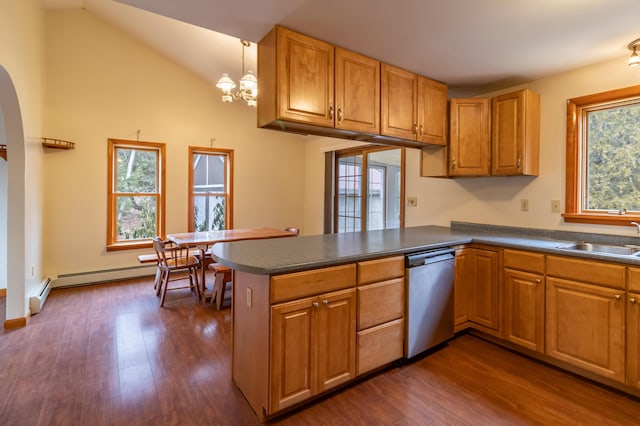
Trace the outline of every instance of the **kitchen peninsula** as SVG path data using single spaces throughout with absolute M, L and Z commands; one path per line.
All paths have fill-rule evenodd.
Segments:
M 470 328 L 526 354 L 636 395 L 640 389 L 638 328 L 640 324 L 636 300 L 640 297 L 640 257 L 570 249 L 577 240 L 603 244 L 638 245 L 639 238 L 455 223 L 451 227 L 425 226 L 390 230 L 310 236 L 284 239 L 225 243 L 213 246 L 212 254 L 217 261 L 235 270 L 233 297 L 233 379 L 261 420 L 272 417 L 402 357 L 404 310 L 397 308 L 398 300 L 403 301 L 404 261 L 404 254 L 447 247 L 456 248 L 455 314 L 457 331 Z M 570 317 L 576 309 L 582 309 L 585 324 L 575 324 Z M 593 335 L 598 347 L 579 343 Z M 378 317 L 370 324 L 361 324 L 361 318 Z M 589 313 L 609 312 L 605 319 Z

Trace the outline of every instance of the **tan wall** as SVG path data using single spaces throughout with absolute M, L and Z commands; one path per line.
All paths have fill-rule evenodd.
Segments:
M 451 221 L 460 221 L 513 226 L 630 235 L 635 235 L 635 228 L 572 224 L 565 224 L 558 213 L 551 213 L 551 199 L 561 200 L 563 208 L 565 203 L 565 144 L 566 100 L 575 97 L 640 84 L 640 71 L 626 66 L 628 55 L 619 59 L 560 74 L 504 91 L 505 92 L 527 86 L 541 95 L 541 128 L 540 177 L 471 178 L 449 179 L 424 178 L 419 176 L 420 164 L 419 150 L 407 149 L 407 167 L 406 196 L 418 197 L 418 207 L 406 207 L 406 226 L 435 224 L 448 226 Z M 322 205 L 323 181 L 307 174 L 305 190 L 306 199 L 305 212 L 318 212 Z M 312 144 L 307 144 L 306 161 L 308 167 L 316 167 L 324 161 L 323 152 L 332 149 L 334 142 L 330 139 L 317 138 Z M 308 213 L 304 216 L 310 223 L 305 222 L 305 229 L 311 232 L 322 232 L 322 223 L 316 223 L 317 217 Z M 520 212 L 521 198 L 529 199 L 529 212 Z
M 3 94 L 15 91 L 18 105 L 2 105 L 8 98 L 0 99 L 5 117 L 5 128 L 12 129 L 7 141 L 8 149 L 8 242 L 12 251 L 11 258 L 7 268 L 8 275 L 7 290 L 7 318 L 12 319 L 24 316 L 27 311 L 27 298 L 39 283 L 41 274 L 42 238 L 42 149 L 39 142 L 42 132 L 44 85 L 44 18 L 41 0 L 0 0 L 0 65 L 6 72 L 11 82 L 3 80 L 0 90 Z M 23 134 L 20 141 L 16 134 Z
M 233 149 L 235 153 L 235 185 L 234 227 L 287 226 L 303 227 L 304 139 L 299 136 L 255 128 L 256 112 L 242 103 L 223 104 L 215 87 L 136 40 L 87 12 L 79 11 L 49 11 L 47 15 L 47 70 L 46 131 L 48 136 L 76 142 L 76 150 L 47 152 L 45 156 L 46 195 L 44 215 L 45 272 L 51 276 L 105 270 L 136 265 L 136 255 L 142 251 L 106 252 L 107 138 L 136 139 L 136 131 L 140 129 L 140 140 L 167 143 L 167 233 L 187 231 L 188 146 L 209 146 L 211 139 L 215 138 L 214 146 Z

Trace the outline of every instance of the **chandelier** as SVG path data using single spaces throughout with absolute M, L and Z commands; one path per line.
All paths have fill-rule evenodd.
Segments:
M 237 87 L 235 82 L 229 77 L 228 73 L 223 73 L 222 77 L 217 81 L 216 86 L 223 92 L 222 97 L 222 101 L 226 103 L 230 103 L 234 100 L 244 99 L 249 107 L 256 107 L 257 103 L 257 88 L 258 82 L 253 70 L 248 70 L 245 75 L 245 48 L 250 46 L 250 42 L 246 40 L 240 40 L 242 47 L 242 72 L 243 76 L 239 81 L 239 89 L 236 91 L 232 91 Z
M 628 60 L 628 65 L 631 67 L 635 67 L 639 65 L 640 63 L 640 57 L 638 56 L 637 49 L 640 48 L 640 38 L 633 41 L 628 44 L 627 48 L 633 52 Z

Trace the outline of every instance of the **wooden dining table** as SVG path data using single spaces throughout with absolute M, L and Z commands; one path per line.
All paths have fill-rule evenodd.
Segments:
M 213 245 L 220 242 L 229 242 L 245 240 L 274 238 L 293 237 L 299 234 L 287 230 L 274 228 L 240 228 L 234 229 L 194 232 L 176 233 L 167 235 L 168 240 L 181 247 L 196 247 L 203 250 L 203 254 L 201 258 L 202 266 L 202 284 L 203 288 L 205 284 L 206 269 L 205 258 L 206 251 Z

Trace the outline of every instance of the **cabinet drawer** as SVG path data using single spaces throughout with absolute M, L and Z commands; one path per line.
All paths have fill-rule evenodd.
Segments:
M 385 258 L 362 262 L 358 262 L 358 285 L 404 277 L 404 256 L 399 256 L 397 257 Z
M 628 290 L 637 292 L 640 291 L 640 268 L 629 267 L 628 270 Z
M 399 319 L 357 333 L 357 376 L 366 372 L 385 365 L 403 357 L 403 346 L 404 324 L 403 319 Z
M 356 278 L 356 268 L 355 264 L 348 264 L 339 266 L 323 268 L 294 273 L 272 276 L 270 280 L 270 302 L 273 303 L 329 292 L 355 286 Z
M 504 258 L 504 267 L 507 268 L 516 269 L 540 274 L 544 274 L 545 266 L 545 254 L 522 251 L 505 249 L 503 254 Z
M 404 313 L 404 277 L 392 280 L 386 281 L 365 286 L 358 287 L 357 291 L 358 303 L 358 309 L 357 330 L 361 330 L 403 317 Z
M 616 288 L 625 289 L 625 266 L 589 260 L 552 256 L 547 256 L 547 275 L 552 276 L 591 283 Z

